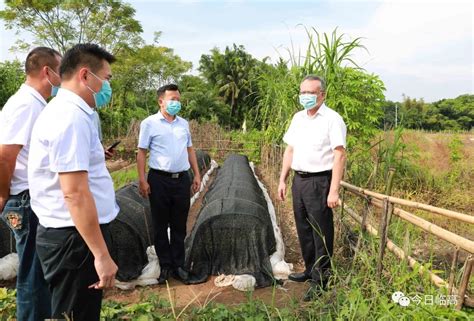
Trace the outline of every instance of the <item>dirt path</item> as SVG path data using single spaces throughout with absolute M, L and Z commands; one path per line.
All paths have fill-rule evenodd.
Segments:
M 170 279 L 169 286 L 169 293 L 166 285 L 159 285 L 144 287 L 126 291 L 117 289 L 108 290 L 105 294 L 105 299 L 122 302 L 135 303 L 141 302 L 151 295 L 155 295 L 166 300 L 173 302 L 174 306 L 183 309 L 191 300 L 193 306 L 201 307 L 207 304 L 211 301 L 215 303 L 221 303 L 227 305 L 234 305 L 248 301 L 248 294 L 237 290 L 232 287 L 218 287 L 214 285 L 215 276 L 211 276 L 207 282 L 195 285 L 185 285 L 175 279 Z M 280 214 L 277 219 L 283 235 L 283 239 L 286 247 L 286 261 L 294 264 L 296 270 L 301 271 L 303 266 L 302 264 L 299 245 L 294 224 L 293 214 L 287 203 L 281 204 L 274 204 L 278 206 L 278 210 Z M 261 300 L 268 304 L 274 304 L 279 307 L 287 306 L 295 298 L 299 300 L 308 286 L 304 284 L 287 281 L 282 286 L 274 290 L 272 287 L 257 289 L 252 293 L 252 298 Z M 206 188 L 190 209 L 187 225 L 187 233 L 190 233 L 198 216 L 202 203 L 203 197 L 214 180 L 216 172 L 214 172 L 207 184 Z M 257 169 L 260 180 L 268 187 L 265 180 Z M 269 192 L 273 198 L 274 191 L 270 188 Z

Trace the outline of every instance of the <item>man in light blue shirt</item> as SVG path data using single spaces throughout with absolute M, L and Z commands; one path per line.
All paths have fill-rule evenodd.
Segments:
M 196 156 L 192 144 L 188 121 L 176 115 L 181 109 L 179 89 L 177 85 L 169 84 L 159 88 L 157 94 L 160 111 L 142 121 L 140 128 L 138 147 L 137 162 L 140 194 L 150 200 L 154 232 L 154 239 L 155 249 L 160 262 L 161 272 L 157 283 L 162 284 L 166 282 L 171 272 L 176 279 L 187 283 L 187 273 L 183 270 L 185 253 L 184 246 L 184 241 L 186 234 L 186 223 L 190 205 L 190 190 L 191 184 L 188 172 L 190 166 L 194 173 L 194 179 L 191 186 L 195 192 L 199 189 L 201 182 Z M 145 164 L 148 149 L 150 151 L 148 179 L 145 178 Z M 168 226 L 170 230 L 170 240 L 167 232 Z

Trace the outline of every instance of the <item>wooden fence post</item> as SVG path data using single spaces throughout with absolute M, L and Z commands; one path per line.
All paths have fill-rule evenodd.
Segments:
M 472 271 L 472 267 L 474 262 L 474 258 L 470 254 L 466 260 L 464 271 L 459 289 L 458 295 L 458 299 L 456 307 L 457 310 L 461 310 L 462 307 L 464 303 L 465 297 L 466 292 L 469 284 L 470 276 Z
M 377 265 L 377 270 L 376 275 L 377 279 L 380 279 L 383 268 L 383 260 L 388 234 L 388 229 L 393 208 L 393 204 L 388 200 L 388 197 L 385 197 L 383 201 L 383 210 L 380 222 L 380 243 L 378 260 Z M 395 170 L 394 168 L 390 168 L 389 171 L 388 180 L 385 192 L 385 195 L 391 196 L 391 190 L 393 185 L 393 181 Z
M 370 197 L 365 197 L 364 208 L 362 214 L 362 225 L 361 232 L 367 231 L 366 230 L 366 226 L 367 216 L 369 211 L 370 201 Z
M 403 251 L 404 251 L 406 255 L 405 260 L 409 255 L 410 257 L 410 231 L 408 228 L 405 233 L 403 245 Z
M 343 186 L 342 190 L 341 201 L 342 204 L 340 210 L 340 219 L 342 223 L 342 219 L 344 214 L 344 205 L 345 193 L 345 189 Z
M 451 267 L 450 272 L 449 282 L 448 289 L 448 294 L 451 295 L 452 295 L 454 282 L 455 278 L 455 273 L 459 255 L 460 248 L 457 246 L 454 253 Z

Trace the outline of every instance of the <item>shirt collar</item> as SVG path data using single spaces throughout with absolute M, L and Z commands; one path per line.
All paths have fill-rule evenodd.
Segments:
M 91 115 L 95 112 L 94 111 L 80 96 L 73 92 L 69 90 L 64 88 L 60 88 L 57 93 L 56 97 L 67 100 L 73 103 L 82 109 L 86 114 Z
M 315 115 L 311 116 L 310 117 L 307 112 L 306 110 L 304 114 L 307 118 L 311 119 L 313 119 L 315 118 L 319 115 L 324 117 L 326 115 L 327 111 L 327 107 L 324 102 L 322 104 L 317 111 Z
M 24 82 L 21 86 L 21 89 L 26 91 L 32 95 L 43 104 L 44 107 L 47 103 L 43 96 L 35 89 L 25 83 Z
M 163 120 L 168 122 L 168 121 L 161 112 L 162 111 L 158 111 L 158 113 L 156 114 L 159 120 Z M 174 122 L 178 121 L 179 116 L 178 118 L 177 114 L 172 122 Z

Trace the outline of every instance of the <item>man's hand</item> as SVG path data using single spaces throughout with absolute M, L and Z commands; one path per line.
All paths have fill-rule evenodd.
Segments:
M 284 201 L 286 197 L 286 183 L 283 181 L 282 180 L 279 184 L 278 189 L 278 196 L 280 201 Z
M 140 181 L 139 184 L 139 192 L 142 197 L 147 198 L 148 198 L 148 196 L 151 192 L 150 186 L 149 185 L 147 181 Z
M 7 201 L 9 197 L 10 193 L 11 180 L 15 169 L 17 157 L 23 146 L 21 145 L 4 145 L 0 144 L 0 213 L 2 212 Z
M 110 288 L 114 286 L 115 282 L 115 276 L 118 270 L 117 266 L 110 256 L 109 254 L 103 258 L 96 258 L 94 261 L 94 265 L 97 273 L 99 277 L 99 281 L 89 286 L 89 288 L 99 289 Z
M 194 192 L 195 193 L 199 191 L 201 184 L 201 179 L 199 175 L 196 175 L 193 180 L 192 185 L 192 189 Z
M 104 150 L 105 158 L 106 160 L 110 160 L 114 155 L 115 151 L 115 149 L 106 149 Z
M 0 213 L 2 212 L 6 203 L 8 199 L 8 197 L 9 196 L 5 197 L 0 196 Z
M 327 203 L 329 208 L 336 208 L 338 206 L 339 194 L 336 192 L 330 192 L 327 199 Z

